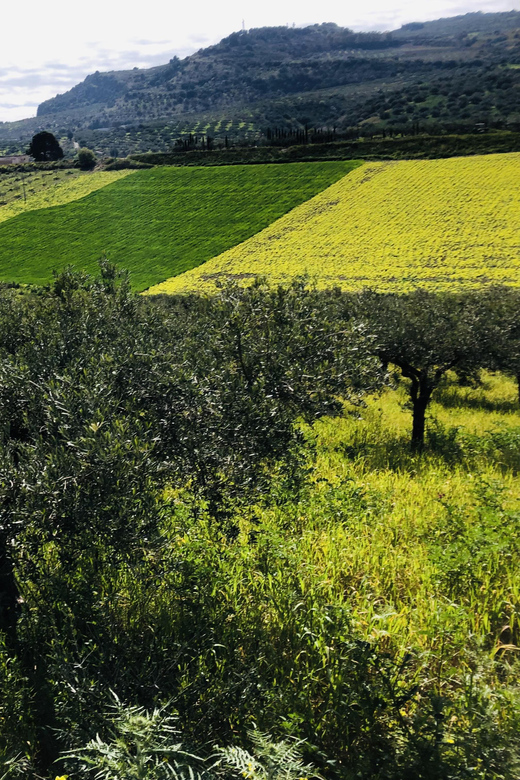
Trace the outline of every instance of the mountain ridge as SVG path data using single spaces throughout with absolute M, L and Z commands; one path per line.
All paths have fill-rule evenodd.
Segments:
M 73 137 L 105 153 L 171 149 L 175 139 L 199 134 L 258 142 L 269 127 L 301 130 L 308 126 L 344 129 L 361 125 L 375 125 L 390 129 L 420 123 L 463 124 L 467 133 L 475 125 L 506 127 L 520 121 L 520 11 L 486 14 L 478 12 L 426 22 L 413 22 L 391 32 L 355 32 L 332 23 L 297 27 L 266 27 L 232 33 L 218 43 L 181 59 L 173 56 L 168 63 L 150 68 L 92 73 L 69 91 L 41 103 L 36 118 L 0 126 L 0 141 L 16 134 L 21 138 L 42 128 Z M 131 145 L 127 136 L 146 135 Z
M 213 55 L 223 55 L 223 64 L 229 67 L 233 60 L 255 66 L 255 52 L 265 57 L 266 43 L 276 52 L 277 60 L 264 62 L 266 69 L 280 66 L 283 62 L 295 58 L 299 62 L 305 57 L 328 54 L 333 52 L 376 51 L 402 48 L 407 40 L 425 39 L 431 41 L 431 35 L 445 38 L 453 34 L 462 35 L 489 32 L 496 26 L 498 32 L 520 28 L 520 12 L 513 11 L 493 14 L 483 14 L 479 12 L 422 23 L 411 22 L 392 32 L 355 32 L 332 23 L 326 23 L 298 28 L 272 27 L 255 28 L 232 33 L 220 42 L 181 59 L 175 56 L 166 64 L 146 69 L 135 69 L 91 74 L 82 82 L 66 92 L 43 102 L 38 108 L 37 117 L 61 110 L 60 106 L 71 107 L 66 97 L 80 94 L 85 105 L 106 101 L 110 103 L 132 89 L 141 89 L 146 86 L 155 87 L 175 83 L 194 63 L 198 66 Z

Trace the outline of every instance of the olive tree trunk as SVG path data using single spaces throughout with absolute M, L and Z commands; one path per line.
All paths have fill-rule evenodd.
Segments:
M 0 631 L 4 633 L 7 645 L 10 651 L 16 652 L 18 647 L 17 636 L 17 625 L 20 607 L 20 596 L 16 582 L 12 561 L 8 551 L 6 539 L 4 535 L 0 533 Z
M 420 451 L 424 448 L 426 411 L 431 399 L 432 393 L 434 388 L 430 384 L 425 376 L 423 374 L 418 378 L 412 378 L 411 393 L 413 416 L 411 445 L 413 450 Z

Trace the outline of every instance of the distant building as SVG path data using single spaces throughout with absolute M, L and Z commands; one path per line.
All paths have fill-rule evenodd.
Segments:
M 9 156 L 0 157 L 0 166 L 6 165 L 21 164 L 32 162 L 32 158 L 28 155 L 11 155 Z

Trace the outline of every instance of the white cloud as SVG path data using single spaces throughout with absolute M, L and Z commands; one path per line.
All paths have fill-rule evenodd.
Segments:
M 86 6 L 58 0 L 42 14 L 41 0 L 25 0 L 22 21 L 13 23 L 3 38 L 0 54 L 0 122 L 34 115 L 38 103 L 70 88 L 93 72 L 137 67 L 149 67 L 168 61 L 174 54 L 183 57 L 241 28 L 243 18 L 247 28 L 292 23 L 299 25 L 330 21 L 359 30 L 378 29 L 393 29 L 408 21 L 423 21 L 470 11 L 506 11 L 520 8 L 520 0 L 424 0 L 420 3 L 413 0 L 374 0 L 365 4 L 346 3 L 342 0 L 328 0 L 321 10 L 314 0 L 265 0 L 264 4 L 251 0 L 229 0 L 222 5 L 210 0 L 198 0 L 197 4 L 164 4 L 162 0 L 147 0 L 144 14 L 142 3 L 130 0 L 124 5 L 114 0 L 92 0 Z

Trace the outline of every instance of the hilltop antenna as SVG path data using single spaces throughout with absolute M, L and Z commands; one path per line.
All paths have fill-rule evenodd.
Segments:
M 245 21 L 246 20 L 242 19 L 242 32 L 245 32 Z

